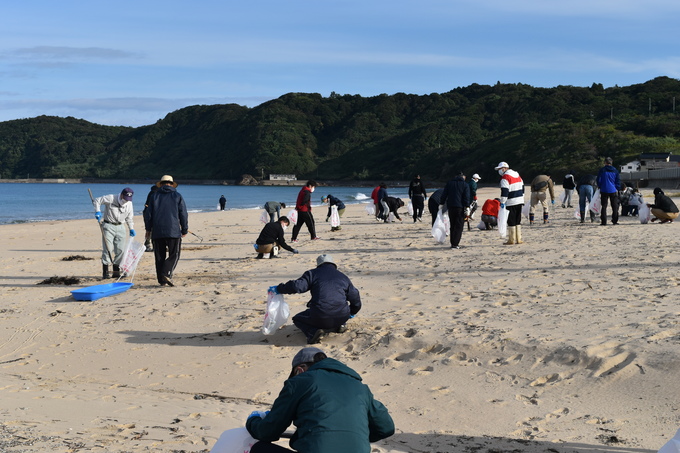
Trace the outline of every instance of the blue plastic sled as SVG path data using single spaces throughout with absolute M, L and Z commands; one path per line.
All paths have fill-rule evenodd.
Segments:
M 116 282 L 114 283 L 102 284 L 83 288 L 71 291 L 72 294 L 75 299 L 81 301 L 93 301 L 105 297 L 121 293 L 133 286 L 133 283 L 121 282 Z

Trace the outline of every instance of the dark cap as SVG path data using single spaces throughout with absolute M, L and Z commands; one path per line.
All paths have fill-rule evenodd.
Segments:
M 292 361 L 292 366 L 293 368 L 300 365 L 304 363 L 314 363 L 314 356 L 319 353 L 323 353 L 323 351 L 318 348 L 314 347 L 305 347 L 298 352 L 294 357 Z
M 121 198 L 127 201 L 131 201 L 133 196 L 134 192 L 131 188 L 127 187 L 123 189 L 121 193 Z

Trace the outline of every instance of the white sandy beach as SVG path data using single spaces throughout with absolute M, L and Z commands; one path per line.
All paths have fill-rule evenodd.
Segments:
M 396 435 L 374 445 L 373 452 L 655 452 L 680 428 L 680 332 L 678 223 L 641 225 L 636 217 L 621 217 L 620 225 L 578 224 L 571 209 L 555 208 L 549 225 L 523 226 L 523 245 L 504 246 L 496 231 L 465 230 L 459 251 L 436 243 L 430 234 L 429 213 L 417 224 L 405 214 L 403 222 L 382 225 L 366 214 L 363 205 L 348 205 L 341 231 L 330 233 L 323 207 L 315 210 L 320 241 L 311 241 L 303 226 L 296 256 L 283 250 L 280 260 L 256 260 L 252 245 L 260 232 L 260 211 L 250 210 L 190 214 L 190 230 L 203 238 L 187 235 L 172 288 L 156 285 L 152 253 L 143 256 L 130 291 L 93 301 L 75 301 L 70 290 L 100 284 L 100 232 L 94 219 L 0 226 L 0 451 L 107 452 L 207 452 L 224 430 L 243 426 L 249 412 L 270 406 L 288 374 L 291 357 L 305 344 L 304 336 L 290 323 L 270 337 L 260 332 L 268 286 L 299 277 L 321 253 L 330 253 L 361 292 L 364 309 L 348 324 L 349 332 L 324 336 L 320 348 L 357 370 L 396 420 Z M 80 278 L 79 286 L 36 284 L 53 276 Z M 285 296 L 293 314 L 303 310 L 309 295 Z M 480 203 L 499 194 L 498 188 L 479 189 Z M 71 255 L 82 255 L 92 260 L 62 261 Z M 142 218 L 135 218 L 137 232 L 143 230 Z M 652 202 L 651 190 L 644 190 L 645 200 Z

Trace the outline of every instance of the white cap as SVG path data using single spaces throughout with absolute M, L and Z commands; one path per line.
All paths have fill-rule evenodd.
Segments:
M 476 172 L 474 175 L 473 173 L 472 179 L 481 179 L 479 175 Z
M 326 263 L 330 263 L 336 266 L 337 267 L 331 255 L 327 254 L 322 254 L 317 257 L 317 267 L 321 265 Z
M 500 162 L 495 168 L 495 170 L 498 170 L 502 168 L 509 168 L 509 165 L 505 162 Z

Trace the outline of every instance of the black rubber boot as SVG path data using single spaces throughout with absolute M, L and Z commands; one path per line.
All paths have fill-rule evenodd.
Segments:
M 112 278 L 116 278 L 116 279 L 120 278 L 120 270 L 119 266 L 114 264 L 113 267 L 113 271 Z
M 109 270 L 109 266 L 105 264 L 103 264 L 102 267 L 102 279 L 109 279 L 110 277 Z

